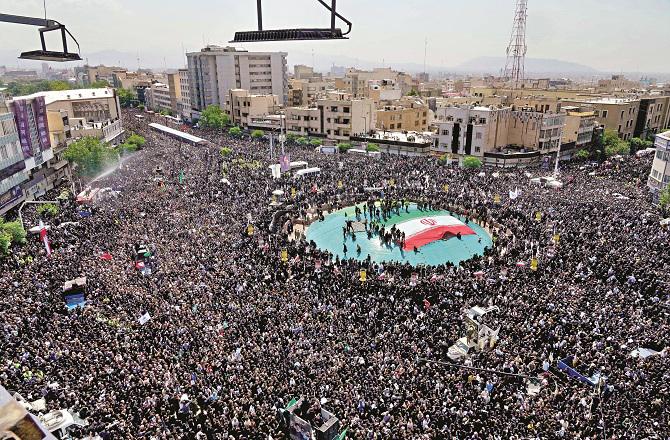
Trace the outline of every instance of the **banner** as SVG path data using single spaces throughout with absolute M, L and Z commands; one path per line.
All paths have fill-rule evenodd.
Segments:
M 539 222 L 540 221 L 542 220 L 542 213 L 538 211 L 535 214 L 535 220 Z
M 250 224 L 247 227 L 246 231 L 248 236 L 253 236 L 254 232 L 254 226 Z
M 286 249 L 282 249 L 281 252 L 281 261 L 285 263 L 288 261 L 288 253 Z
M 361 269 L 360 272 L 360 276 L 359 278 L 362 283 L 366 282 L 367 277 L 367 273 L 365 269 Z
M 38 133 L 38 140 L 40 145 L 40 149 L 42 152 L 51 148 L 46 104 L 44 96 L 40 96 L 33 99 L 32 103 L 33 113 L 34 114 Z
M 497 193 L 494 197 L 494 203 L 499 204 L 501 201 L 501 196 L 498 194 Z
M 40 221 L 40 239 L 43 243 L 46 251 L 47 257 L 51 256 L 52 252 L 48 238 L 47 234 L 47 230 L 44 225 L 42 221 Z
M 147 323 L 151 318 L 150 314 L 148 312 L 144 314 L 138 320 L 140 325 L 143 325 Z
M 536 271 L 537 271 L 538 267 L 538 260 L 534 258 L 532 260 L 531 258 L 530 268 L 531 270 Z
M 31 136 L 30 135 L 30 127 L 27 103 L 25 100 L 15 100 L 10 104 L 12 112 L 13 112 L 21 144 L 24 159 L 27 159 L 33 156 Z
M 286 172 L 290 170 L 290 157 L 288 154 L 284 154 L 280 156 L 280 171 L 282 172 Z

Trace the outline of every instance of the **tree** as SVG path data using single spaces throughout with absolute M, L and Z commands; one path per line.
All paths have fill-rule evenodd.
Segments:
M 50 218 L 54 217 L 58 214 L 59 210 L 58 206 L 54 204 L 50 203 L 46 203 L 48 204 L 42 204 L 37 208 L 37 212 L 40 217 Z
M 27 234 L 25 230 L 19 221 L 8 222 L 4 222 L 0 218 L 0 230 L 10 235 L 12 243 L 21 244 L 25 244 Z
M 95 81 L 89 85 L 89 88 L 103 88 L 108 87 L 111 85 L 105 80 L 99 80 Z
M 340 153 L 345 153 L 350 149 L 352 148 L 352 144 L 350 143 L 339 143 L 337 146 Z
M 320 146 L 323 144 L 323 140 L 321 139 L 315 138 L 310 140 L 310 145 L 316 147 Z
M 576 153 L 575 157 L 581 160 L 585 160 L 589 158 L 590 154 L 588 151 L 589 150 L 581 149 Z
M 663 212 L 666 213 L 670 210 L 670 185 L 667 185 L 661 192 L 659 196 L 659 204 Z
M 463 160 L 463 166 L 466 168 L 479 168 L 482 166 L 482 162 L 479 158 L 472 156 L 466 156 Z
M 242 131 L 240 127 L 234 126 L 235 127 L 231 127 L 228 131 L 228 134 L 235 137 L 238 137 L 242 135 Z
M 50 90 L 54 91 L 58 91 L 69 90 L 72 88 L 70 84 L 66 81 L 59 80 L 55 80 L 50 82 L 49 86 Z
M 263 137 L 264 136 L 264 132 L 261 130 L 253 130 L 251 133 L 251 137 L 255 139 L 259 139 Z
M 124 155 L 124 154 L 136 152 L 138 149 L 137 145 L 126 142 L 121 144 L 117 147 L 117 149 L 120 155 Z
M 147 140 L 143 137 L 134 133 L 133 133 L 126 139 L 126 143 L 134 145 L 138 148 L 136 149 L 140 149 L 145 145 L 146 141 Z
M 229 124 L 229 117 L 223 112 L 221 108 L 215 105 L 210 105 L 201 113 L 201 117 L 199 121 L 200 126 L 207 128 L 222 129 Z
M 77 174 L 84 176 L 92 176 L 117 159 L 116 152 L 98 139 L 94 137 L 85 137 L 70 144 L 65 151 L 64 157 L 69 161 L 78 165 Z
M 630 145 L 626 142 L 619 138 L 618 133 L 613 130 L 606 130 L 603 137 L 603 143 L 605 155 L 608 157 L 627 154 L 630 152 Z
M 133 90 L 125 89 L 121 87 L 116 90 L 117 95 L 119 99 L 120 105 L 125 108 L 132 106 L 133 101 L 137 99 L 137 97 Z
M 225 157 L 229 156 L 232 152 L 232 149 L 228 147 L 222 147 L 220 150 L 220 154 L 224 157 Z
M 629 143 L 630 151 L 631 154 L 648 148 L 652 148 L 654 144 L 652 141 L 640 139 L 641 138 L 632 138 Z
M 0 253 L 5 256 L 8 252 L 11 244 L 11 236 L 7 232 L 1 231 L 0 232 Z
M 439 157 L 438 162 L 441 165 L 446 165 L 448 161 L 448 155 L 446 152 Z
M 418 96 L 419 94 L 417 90 L 413 88 L 408 92 L 408 96 Z
M 308 144 L 309 143 L 309 139 L 306 137 L 299 137 L 296 141 L 297 144 L 301 146 L 304 146 Z
M 379 152 L 380 150 L 379 145 L 375 143 L 368 143 L 366 149 L 366 151 L 371 152 Z
M 297 140 L 298 136 L 292 133 L 287 133 L 286 136 L 286 141 L 289 142 L 294 142 Z

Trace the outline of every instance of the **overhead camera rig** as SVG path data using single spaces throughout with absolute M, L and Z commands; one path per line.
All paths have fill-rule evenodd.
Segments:
M 246 31 L 236 32 L 234 38 L 230 43 L 277 41 L 320 40 L 347 39 L 346 35 L 350 33 L 352 28 L 352 23 L 341 15 L 336 10 L 336 0 L 331 0 L 330 6 L 324 0 L 316 0 L 330 11 L 331 20 L 331 24 L 330 28 L 308 28 L 263 30 L 262 5 L 262 0 L 257 0 L 257 7 L 258 27 L 258 31 Z M 348 25 L 348 30 L 343 33 L 341 28 L 335 28 L 337 17 Z
M 68 31 L 64 25 L 55 20 L 4 14 L 0 14 L 0 22 L 10 23 L 34 26 L 40 26 L 39 32 L 41 43 L 41 50 L 30 51 L 21 53 L 19 57 L 21 59 L 62 62 L 73 61 L 78 61 L 82 60 L 79 54 L 80 50 L 79 44 L 72 34 Z M 52 31 L 60 31 L 63 47 L 63 51 L 57 51 L 47 50 L 45 40 L 44 33 Z M 67 39 L 68 34 L 77 46 L 77 52 L 68 52 Z

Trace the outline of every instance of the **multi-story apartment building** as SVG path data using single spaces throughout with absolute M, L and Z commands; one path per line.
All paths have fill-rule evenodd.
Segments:
M 402 100 L 386 102 L 379 106 L 376 115 L 376 128 L 384 130 L 412 131 L 423 132 L 427 131 L 429 120 L 428 112 L 429 112 L 428 106 L 422 101 L 418 99 L 412 99 L 408 97 Z
M 288 102 L 288 82 L 286 58 L 287 54 L 283 52 L 250 52 L 238 50 L 232 47 L 207 46 L 199 52 L 187 53 L 190 87 L 190 95 L 192 110 L 200 112 L 210 105 L 224 106 L 229 90 L 236 89 L 244 89 L 253 94 L 263 94 L 276 95 L 281 106 Z
M 24 161 L 24 169 L 28 176 L 28 180 L 22 184 L 23 194 L 24 199 L 31 200 L 43 194 L 53 187 L 53 179 L 49 178 L 53 173 L 49 168 L 48 162 L 54 157 L 49 132 L 47 104 L 44 96 L 31 96 L 30 97 L 14 98 L 9 102 L 9 107 L 13 113 Z
M 182 119 L 191 121 L 191 107 L 190 94 L 189 77 L 189 73 L 188 69 L 179 69 L 179 74 L 180 100 L 178 104 L 179 109 Z
M 574 144 L 575 149 L 580 149 L 586 147 L 592 143 L 594 131 L 596 124 L 595 112 L 589 109 L 571 106 L 566 106 L 562 108 L 566 113 L 565 122 L 565 126 L 563 131 L 562 144 Z
M 279 108 L 277 96 L 273 95 L 254 95 L 243 89 L 234 89 L 229 91 L 228 97 L 224 105 L 224 110 L 229 116 L 233 123 L 244 127 L 248 127 L 255 120 L 266 117 L 277 112 Z
M 286 108 L 286 119 L 287 131 L 296 134 L 310 134 L 322 136 L 337 140 L 347 140 L 352 136 L 364 134 L 374 128 L 376 123 L 376 109 L 373 101 L 369 99 L 355 99 L 351 95 L 343 93 L 329 93 L 327 99 L 318 99 L 315 107 L 292 107 Z
M 167 84 L 155 82 L 149 88 L 145 90 L 145 100 L 147 108 L 156 111 L 173 111 L 173 102 L 171 93 L 171 89 Z M 175 105 L 176 107 L 176 100 Z
M 656 152 L 648 180 L 648 186 L 653 193 L 657 196 L 660 191 L 670 184 L 670 131 L 668 131 L 657 135 L 656 134 L 655 143 Z
M 23 200 L 24 196 L 22 185 L 28 178 L 22 147 L 18 135 L 14 119 L 14 115 L 10 113 L 1 94 L 0 95 L 0 216 L 17 205 Z
M 622 75 L 612 75 L 611 79 L 603 79 L 598 81 L 598 91 L 611 93 L 617 91 L 622 91 L 639 89 L 641 86 L 640 82 L 636 81 L 632 81 L 627 79 Z
M 644 138 L 651 137 L 669 127 L 669 123 L 668 118 L 670 114 L 670 96 L 646 96 L 640 98 L 640 105 L 637 119 L 633 135 L 635 137 Z
M 592 99 L 563 100 L 563 105 L 578 106 L 587 104 L 593 107 L 597 122 L 608 130 L 616 131 L 621 139 L 625 140 L 629 140 L 633 137 L 640 107 L 640 99 L 636 98 L 598 98 Z
M 75 68 L 75 73 L 78 83 L 82 85 L 87 86 L 98 81 L 106 81 L 109 85 L 113 85 L 115 80 L 115 74 L 121 74 L 128 71 L 123 67 L 106 66 L 102 65 L 96 66 L 83 65 L 85 66 Z
M 305 106 L 314 104 L 319 97 L 323 97 L 328 91 L 332 91 L 333 87 L 331 83 L 318 77 L 306 79 L 293 79 L 289 81 L 289 98 L 288 103 L 292 106 Z
M 173 115 L 179 116 L 181 112 L 180 106 L 181 98 L 181 93 L 180 76 L 178 71 L 176 72 L 172 72 L 167 74 L 167 85 L 169 90 L 170 100 L 170 105 Z
M 294 65 L 294 78 L 299 79 L 322 78 L 322 74 L 318 73 L 315 73 L 314 68 L 310 66 L 302 65 Z
M 558 152 L 563 130 L 565 115 L 561 114 L 536 112 L 533 108 L 523 108 L 514 110 L 510 107 L 487 107 L 463 106 L 455 107 L 438 108 L 436 114 L 438 133 L 435 149 L 439 153 L 449 153 L 458 160 L 467 154 L 484 158 L 486 163 L 495 164 L 501 153 L 535 153 L 529 159 L 537 160 L 541 156 L 551 156 Z

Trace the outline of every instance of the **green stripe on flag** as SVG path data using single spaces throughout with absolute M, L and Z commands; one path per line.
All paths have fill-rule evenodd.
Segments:
M 337 440 L 344 440 L 346 438 L 346 434 L 347 434 L 348 429 L 347 427 L 337 438 Z
M 293 398 L 288 404 L 285 409 L 287 410 L 291 408 L 293 406 L 298 402 L 298 400 L 297 398 Z

